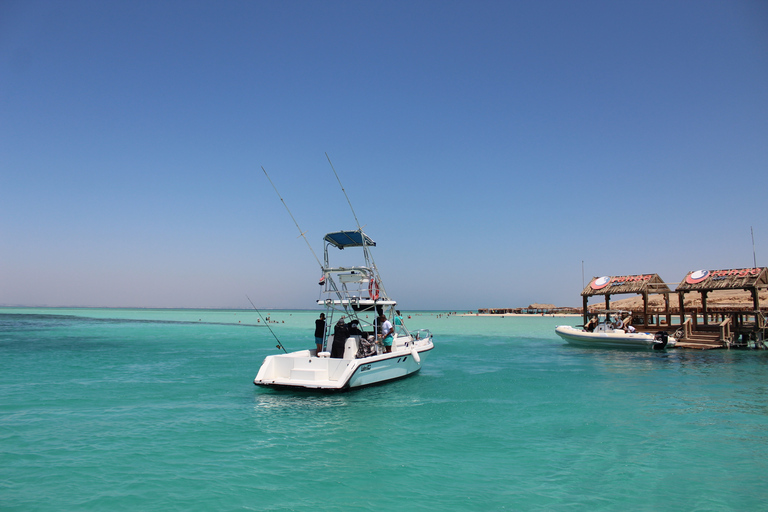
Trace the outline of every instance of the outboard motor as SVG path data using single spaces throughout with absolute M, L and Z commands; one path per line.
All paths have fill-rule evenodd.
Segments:
M 668 333 L 665 331 L 660 331 L 656 333 L 655 332 L 653 348 L 655 350 L 664 350 L 668 343 Z

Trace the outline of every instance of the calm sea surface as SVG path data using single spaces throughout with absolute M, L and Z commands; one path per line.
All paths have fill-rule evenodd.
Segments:
M 276 352 L 275 340 L 254 311 L 0 308 L 0 511 L 124 510 L 163 511 L 257 510 L 262 511 L 422 510 L 429 511 L 552 510 L 767 510 L 768 497 L 768 353 L 756 351 L 637 351 L 575 348 L 564 344 L 553 332 L 556 324 L 577 324 L 579 319 L 530 317 L 511 318 L 463 317 L 411 312 L 408 327 L 432 329 L 436 345 L 420 374 L 397 382 L 336 395 L 278 392 L 257 388 L 251 383 L 264 357 Z M 314 320 L 320 311 L 270 311 L 272 329 L 289 350 L 313 347 Z

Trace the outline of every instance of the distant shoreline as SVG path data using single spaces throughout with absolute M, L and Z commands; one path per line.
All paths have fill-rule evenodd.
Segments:
M 497 314 L 493 313 L 466 313 L 462 314 L 457 314 L 452 316 L 467 316 L 490 317 L 502 317 L 502 318 L 507 316 L 512 317 L 579 317 L 583 316 L 579 314 L 551 313 L 501 313 Z

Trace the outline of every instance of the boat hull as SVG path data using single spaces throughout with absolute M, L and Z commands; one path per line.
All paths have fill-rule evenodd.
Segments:
M 582 346 L 595 347 L 620 348 L 655 348 L 658 344 L 654 333 L 645 332 L 627 333 L 620 330 L 613 332 L 588 332 L 569 326 L 558 326 L 555 331 L 561 338 L 570 344 Z M 670 336 L 665 348 L 672 348 L 675 344 L 675 339 Z
M 305 350 L 293 353 L 267 356 L 253 383 L 258 386 L 280 389 L 296 389 L 326 391 L 342 391 L 400 379 L 417 373 L 421 368 L 428 353 L 434 347 L 430 339 L 428 342 L 393 352 L 357 359 L 339 359 L 315 356 L 314 351 Z

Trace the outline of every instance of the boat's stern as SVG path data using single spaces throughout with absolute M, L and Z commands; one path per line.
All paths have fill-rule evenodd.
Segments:
M 343 387 L 345 383 L 343 376 L 351 361 L 342 359 L 333 359 L 326 357 L 318 357 L 308 350 L 286 354 L 279 354 L 266 357 L 254 380 L 254 385 L 269 387 L 285 387 L 315 389 L 334 389 Z

